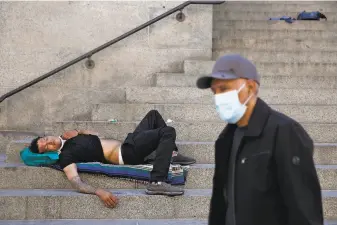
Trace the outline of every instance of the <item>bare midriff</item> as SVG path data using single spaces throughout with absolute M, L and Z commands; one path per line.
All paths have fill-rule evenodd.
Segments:
M 113 164 L 119 164 L 119 150 L 122 143 L 120 141 L 114 140 L 101 139 L 101 143 L 103 150 L 104 156 L 107 161 Z

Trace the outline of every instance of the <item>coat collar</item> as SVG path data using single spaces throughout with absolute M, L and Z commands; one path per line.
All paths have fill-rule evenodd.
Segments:
M 247 129 L 245 133 L 245 136 L 255 137 L 260 135 L 262 132 L 264 128 L 270 113 L 271 108 L 262 100 L 258 98 L 252 114 L 250 119 L 248 125 Z M 235 124 L 228 124 L 222 132 L 219 137 L 219 138 L 223 138 L 228 134 L 232 132 L 236 129 L 237 125 Z
M 269 117 L 271 108 L 262 100 L 259 98 L 258 98 L 252 114 L 248 124 L 248 128 L 245 134 L 245 136 L 260 136 L 260 135 L 262 132 Z

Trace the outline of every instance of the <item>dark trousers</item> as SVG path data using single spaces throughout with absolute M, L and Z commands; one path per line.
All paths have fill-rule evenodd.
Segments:
M 146 157 L 155 151 L 155 156 L 153 164 L 153 169 L 151 172 L 151 181 L 164 181 L 167 177 L 169 168 L 171 161 L 173 151 L 177 148 L 175 143 L 176 139 L 176 133 L 174 128 L 166 125 L 166 124 L 159 112 L 155 110 L 151 110 L 142 120 L 138 125 L 133 133 L 129 133 L 122 145 L 122 155 L 124 163 L 133 165 L 142 164 L 144 163 Z

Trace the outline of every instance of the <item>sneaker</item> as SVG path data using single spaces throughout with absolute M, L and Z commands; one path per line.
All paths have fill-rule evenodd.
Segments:
M 178 152 L 176 152 L 176 153 L 172 158 L 172 164 L 189 165 L 196 163 L 196 160 L 190 157 L 185 156 Z
M 150 182 L 147 187 L 146 192 L 146 194 L 153 195 L 162 195 L 173 196 L 182 195 L 184 194 L 184 190 L 182 188 L 176 187 L 173 186 L 165 182 Z

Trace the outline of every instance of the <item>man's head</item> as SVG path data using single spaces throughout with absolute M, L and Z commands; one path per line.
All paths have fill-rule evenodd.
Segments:
M 215 95 L 215 101 L 219 112 L 218 105 L 226 105 L 226 110 L 222 109 L 223 118 L 227 118 L 231 116 L 232 119 L 224 119 L 228 122 L 233 121 L 235 122 L 238 117 L 242 118 L 242 110 L 246 111 L 245 104 L 248 109 L 254 107 L 256 100 L 260 82 L 260 78 L 254 65 L 254 64 L 245 58 L 237 54 L 231 54 L 220 57 L 216 62 L 213 68 L 212 74 L 209 76 L 199 78 L 197 82 L 197 88 L 204 89 L 210 88 Z M 242 105 L 238 106 L 236 96 L 238 96 L 238 100 Z M 239 115 L 234 116 L 235 113 Z
M 32 141 L 29 148 L 30 148 L 31 151 L 35 153 L 42 153 L 56 151 L 62 146 L 62 143 L 59 137 L 51 136 L 47 136 L 43 137 L 38 137 L 33 140 Z

